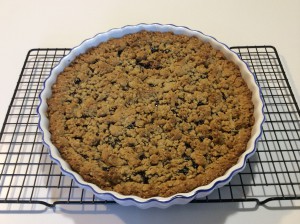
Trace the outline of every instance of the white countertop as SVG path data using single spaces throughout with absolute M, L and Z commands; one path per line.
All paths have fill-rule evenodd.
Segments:
M 247 1 L 234 0 L 220 1 L 187 1 L 178 0 L 174 1 L 154 0 L 148 1 L 134 0 L 118 1 L 114 0 L 104 1 L 89 0 L 81 1 L 61 1 L 57 0 L 45 1 L 17 1 L 0 0 L 0 64 L 1 68 L 0 77 L 0 127 L 1 127 L 27 53 L 31 48 L 54 48 L 63 47 L 70 48 L 79 44 L 83 40 L 110 29 L 130 24 L 159 22 L 165 24 L 169 23 L 186 26 L 193 29 L 199 30 L 214 37 L 230 46 L 259 45 L 273 45 L 277 50 L 297 101 L 300 102 L 300 53 L 300 0 L 281 1 L 277 0 Z M 55 210 L 49 209 L 37 214 L 33 217 L 31 212 L 0 212 L 1 223 L 36 223 L 41 222 L 46 223 L 86 223 L 90 222 L 105 223 L 194 223 L 279 223 L 299 223 L 300 217 L 299 209 L 279 209 L 273 210 L 262 207 L 252 210 L 238 209 L 239 205 L 232 203 L 225 204 L 191 204 L 183 206 L 175 206 L 165 210 L 156 209 L 142 210 L 131 207 L 123 207 L 118 205 L 98 206 L 96 211 L 81 211 L 81 208 L 67 211 L 59 209 Z

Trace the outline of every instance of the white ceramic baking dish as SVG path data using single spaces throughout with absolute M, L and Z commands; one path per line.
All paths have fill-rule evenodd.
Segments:
M 116 29 L 112 29 L 107 32 L 98 34 L 91 38 L 84 41 L 78 46 L 73 48 L 67 56 L 65 56 L 51 72 L 51 73 L 44 83 L 43 89 L 40 95 L 40 103 L 38 108 L 39 122 L 39 127 L 43 136 L 43 142 L 49 150 L 50 157 L 54 162 L 60 166 L 62 173 L 70 177 L 81 187 L 94 193 L 96 197 L 105 200 L 113 200 L 122 205 L 134 205 L 143 208 L 155 207 L 164 208 L 177 204 L 185 204 L 196 198 L 205 197 L 217 188 L 222 187 L 230 181 L 234 175 L 243 170 L 249 157 L 255 153 L 256 144 L 262 133 L 262 125 L 264 120 L 264 116 L 263 112 L 264 104 L 261 96 L 261 92 L 254 75 L 249 69 L 246 63 L 241 60 L 239 56 L 225 45 L 214 38 L 197 31 L 188 28 L 173 25 L 151 24 L 140 24 L 136 25 L 131 25 Z M 119 38 L 127 34 L 139 32 L 143 30 L 165 32 L 172 32 L 176 34 L 182 34 L 190 36 L 195 36 L 202 40 L 211 44 L 213 48 L 217 49 L 224 53 L 225 57 L 234 62 L 240 69 L 243 78 L 252 92 L 252 99 L 254 106 L 254 111 L 255 123 L 252 131 L 252 135 L 248 143 L 246 151 L 241 155 L 237 163 L 233 166 L 222 176 L 214 180 L 208 185 L 199 187 L 187 193 L 180 193 L 167 197 L 156 197 L 144 199 L 133 195 L 122 195 L 116 192 L 103 190 L 99 187 L 93 184 L 87 182 L 78 174 L 72 170 L 68 164 L 62 158 L 58 150 L 51 142 L 51 134 L 48 129 L 49 123 L 47 116 L 47 99 L 52 95 L 51 88 L 56 81 L 57 76 L 79 55 L 85 52 L 90 48 L 94 47 L 112 38 Z

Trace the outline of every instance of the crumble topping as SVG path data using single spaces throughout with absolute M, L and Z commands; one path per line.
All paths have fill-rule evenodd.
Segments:
M 234 63 L 226 59 L 223 54 L 195 37 L 165 33 L 143 31 L 135 34 L 130 34 L 118 39 L 111 39 L 77 57 L 58 77 L 52 88 L 52 95 L 48 100 L 49 129 L 52 135 L 51 140 L 74 171 L 78 172 L 86 181 L 94 183 L 104 190 L 112 190 L 125 195 L 134 195 L 146 198 L 157 196 L 166 197 L 178 193 L 188 192 L 199 186 L 207 184 L 224 173 L 235 164 L 246 148 L 254 121 L 251 93 L 241 76 L 239 69 Z

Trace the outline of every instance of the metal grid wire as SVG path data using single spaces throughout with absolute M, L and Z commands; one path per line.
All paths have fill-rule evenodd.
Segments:
M 39 102 L 38 95 L 42 88 L 43 82 L 51 70 L 71 49 L 35 49 L 29 50 L 0 134 L 0 203 L 9 204 L 15 203 L 20 204 L 42 204 L 46 206 L 53 207 L 58 204 L 67 204 L 104 203 L 88 192 L 77 187 L 70 178 L 62 175 L 58 167 L 49 158 L 47 149 L 43 146 L 37 124 L 38 120 L 36 109 Z M 300 199 L 300 147 L 299 110 L 280 61 L 276 48 L 269 46 L 259 46 L 253 47 L 232 47 L 249 65 L 250 69 L 254 72 L 261 87 L 266 105 L 265 112 L 266 118 L 263 135 L 257 146 L 257 153 L 249 159 L 245 171 L 235 176 L 229 184 L 215 191 L 207 197 L 193 202 L 253 202 L 258 206 L 266 203 Z

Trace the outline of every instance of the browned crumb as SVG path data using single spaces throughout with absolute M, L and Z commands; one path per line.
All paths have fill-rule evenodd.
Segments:
M 254 120 L 251 93 L 242 78 L 238 67 L 224 57 L 222 53 L 196 38 L 168 33 L 148 32 L 144 31 L 108 41 L 79 56 L 58 76 L 56 84 L 52 87 L 53 95 L 48 101 L 48 113 L 52 140 L 65 160 L 69 163 L 73 170 L 79 173 L 85 180 L 93 183 L 105 190 L 112 190 L 125 195 L 135 195 L 145 198 L 156 196 L 166 197 L 178 193 L 188 192 L 199 186 L 207 184 L 224 173 L 237 162 L 240 155 L 245 151 Z

